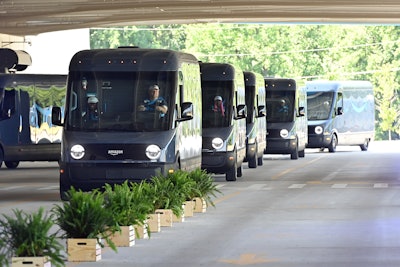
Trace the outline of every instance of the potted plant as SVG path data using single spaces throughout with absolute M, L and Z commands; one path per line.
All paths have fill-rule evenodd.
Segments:
M 141 184 L 130 183 L 127 181 L 123 182 L 125 183 L 113 185 L 107 184 L 104 186 L 105 208 L 109 209 L 115 221 L 120 227 L 121 231 L 111 236 L 116 246 L 132 246 L 135 242 L 135 234 L 134 225 L 142 225 L 144 224 L 148 214 L 152 207 L 146 197 L 141 194 L 140 189 Z
M 104 209 L 104 195 L 98 190 L 94 190 L 90 192 L 77 191 L 72 187 L 66 193 L 68 200 L 61 205 L 56 205 L 52 210 L 56 216 L 56 223 L 64 232 L 63 237 L 67 239 L 68 261 L 97 261 L 101 259 L 101 247 L 105 246 L 100 242 L 103 240 L 116 252 L 116 245 L 110 240 L 109 236 L 119 230 L 119 226 L 115 222 L 114 218 L 109 209 Z
M 150 190 L 151 190 L 150 194 L 154 196 L 154 213 L 161 213 L 161 226 L 172 226 L 172 214 L 175 214 L 176 216 L 180 216 L 183 214 L 183 210 L 182 205 L 184 200 L 178 188 L 176 188 L 174 184 L 168 176 L 164 176 L 160 174 L 151 178 L 150 185 L 151 183 Z
M 42 207 L 37 211 L 29 214 L 19 209 L 13 210 L 13 216 L 4 215 L 0 222 L 0 262 L 1 266 L 9 266 L 8 259 L 11 257 L 12 265 L 16 265 L 24 263 L 33 263 L 26 266 L 49 266 L 52 264 L 55 266 L 65 266 L 64 260 L 61 255 L 64 248 L 59 242 L 57 238 L 57 232 L 51 234 L 50 231 L 53 226 L 53 215 L 45 213 Z
M 190 178 L 187 171 L 178 170 L 173 173 L 167 175 L 167 179 L 169 179 L 173 184 L 176 191 L 177 201 L 182 201 L 181 206 L 183 203 L 184 209 L 184 217 L 189 217 L 193 216 L 193 211 L 194 207 L 193 200 L 194 197 L 199 195 L 200 191 L 198 190 L 196 182 Z
M 148 193 L 151 192 L 152 185 L 145 180 L 140 181 L 142 182 L 136 183 L 133 182 L 130 184 L 133 196 L 133 200 L 135 212 L 137 218 L 136 222 L 134 226 L 135 230 L 136 237 L 145 239 L 150 238 L 151 234 L 150 228 L 148 222 L 148 215 L 154 211 L 154 203 L 155 195 Z
M 211 206 L 215 207 L 215 203 L 213 202 L 213 198 L 215 198 L 219 192 L 221 195 L 221 191 L 217 187 L 211 175 L 204 170 L 198 168 L 188 173 L 189 178 L 193 180 L 196 184 L 196 190 L 191 191 L 195 194 L 192 195 L 196 202 L 196 206 L 195 211 L 198 212 L 205 212 L 206 206 Z

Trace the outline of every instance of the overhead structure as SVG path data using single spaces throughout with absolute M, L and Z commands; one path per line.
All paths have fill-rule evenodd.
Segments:
M 98 27 L 111 27 L 133 25 L 158 24 L 183 24 L 212 22 L 229 23 L 249 23 L 253 22 L 260 23 L 307 23 L 311 22 L 326 23 L 357 23 L 396 24 L 400 23 L 400 2 L 396 0 L 259 0 L 191 0 L 181 1 L 159 0 L 142 0 L 138 1 L 124 0 L 22 0 L 5 0 L 0 2 L 0 33 L 19 36 L 32 35 L 47 32 L 71 29 Z

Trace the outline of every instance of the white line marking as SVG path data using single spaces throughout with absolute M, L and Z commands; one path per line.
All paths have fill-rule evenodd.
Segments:
M 52 186 L 37 188 L 37 190 L 56 190 L 60 187 L 58 185 L 54 185 Z
M 330 187 L 333 188 L 346 188 L 347 186 L 347 184 L 334 184 Z
M 291 185 L 287 188 L 292 189 L 300 189 L 304 187 L 305 186 L 307 185 L 305 184 L 293 184 Z
M 265 184 L 254 184 L 249 186 L 248 185 L 247 189 L 254 190 L 259 190 L 265 187 Z
M 386 183 L 375 183 L 373 187 L 376 188 L 388 188 L 388 184 Z
M 0 188 L 1 191 L 5 191 L 17 189 L 19 188 L 23 188 L 23 186 L 10 186 L 8 187 Z

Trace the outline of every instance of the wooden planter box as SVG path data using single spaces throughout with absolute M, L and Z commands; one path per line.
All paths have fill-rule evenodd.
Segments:
M 201 213 L 207 212 L 206 211 L 207 205 L 205 200 L 202 198 L 197 197 L 195 198 L 194 199 L 195 203 L 194 212 Z
M 155 211 L 156 215 L 157 213 L 160 214 L 160 226 L 165 227 L 171 227 L 173 222 L 172 219 L 172 217 L 173 213 L 171 209 L 158 209 Z
M 134 245 L 135 245 L 135 231 L 133 226 L 129 226 L 120 226 L 121 230 L 121 232 L 116 232 L 112 235 L 110 237 L 111 241 L 118 247 L 130 247 Z M 104 245 L 108 245 L 106 241 Z
M 99 243 L 98 245 L 97 239 L 93 238 L 85 238 L 81 239 L 75 238 L 68 238 L 67 241 L 67 245 L 68 261 L 75 262 L 83 262 L 88 261 L 95 262 L 101 260 L 101 247 Z
M 12 263 L 11 267 L 51 267 L 51 263 L 48 259 L 47 257 L 12 257 L 11 261 Z
M 147 221 L 150 231 L 151 232 L 160 232 L 161 230 L 160 225 L 161 227 L 160 218 L 160 214 L 158 213 L 154 213 L 156 214 L 149 214 L 148 219 L 147 217 Z
M 184 206 L 184 216 L 187 217 L 193 217 L 194 213 L 195 202 L 194 200 L 192 201 L 185 201 Z
M 143 223 L 143 225 L 134 225 L 135 233 L 137 239 L 149 239 L 148 231 L 147 226 L 148 224 L 146 219 L 146 222 Z

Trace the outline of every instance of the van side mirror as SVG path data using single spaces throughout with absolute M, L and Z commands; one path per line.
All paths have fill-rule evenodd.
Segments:
M 51 118 L 52 124 L 59 126 L 62 126 L 62 117 L 61 108 L 59 107 L 52 107 Z
M 183 102 L 181 105 L 181 115 L 179 121 L 184 121 L 188 120 L 193 119 L 193 103 L 191 102 Z
M 305 115 L 305 108 L 303 107 L 299 107 L 298 112 L 298 117 L 306 116 Z
M 335 115 L 342 115 L 343 113 L 343 107 L 338 107 L 337 110 L 337 114 Z
M 262 117 L 266 116 L 266 109 L 264 105 L 260 105 L 259 107 L 258 105 L 258 113 L 257 117 Z
M 242 104 L 237 106 L 237 110 L 235 119 L 239 119 L 246 118 L 247 114 L 247 109 L 246 105 L 245 105 Z

